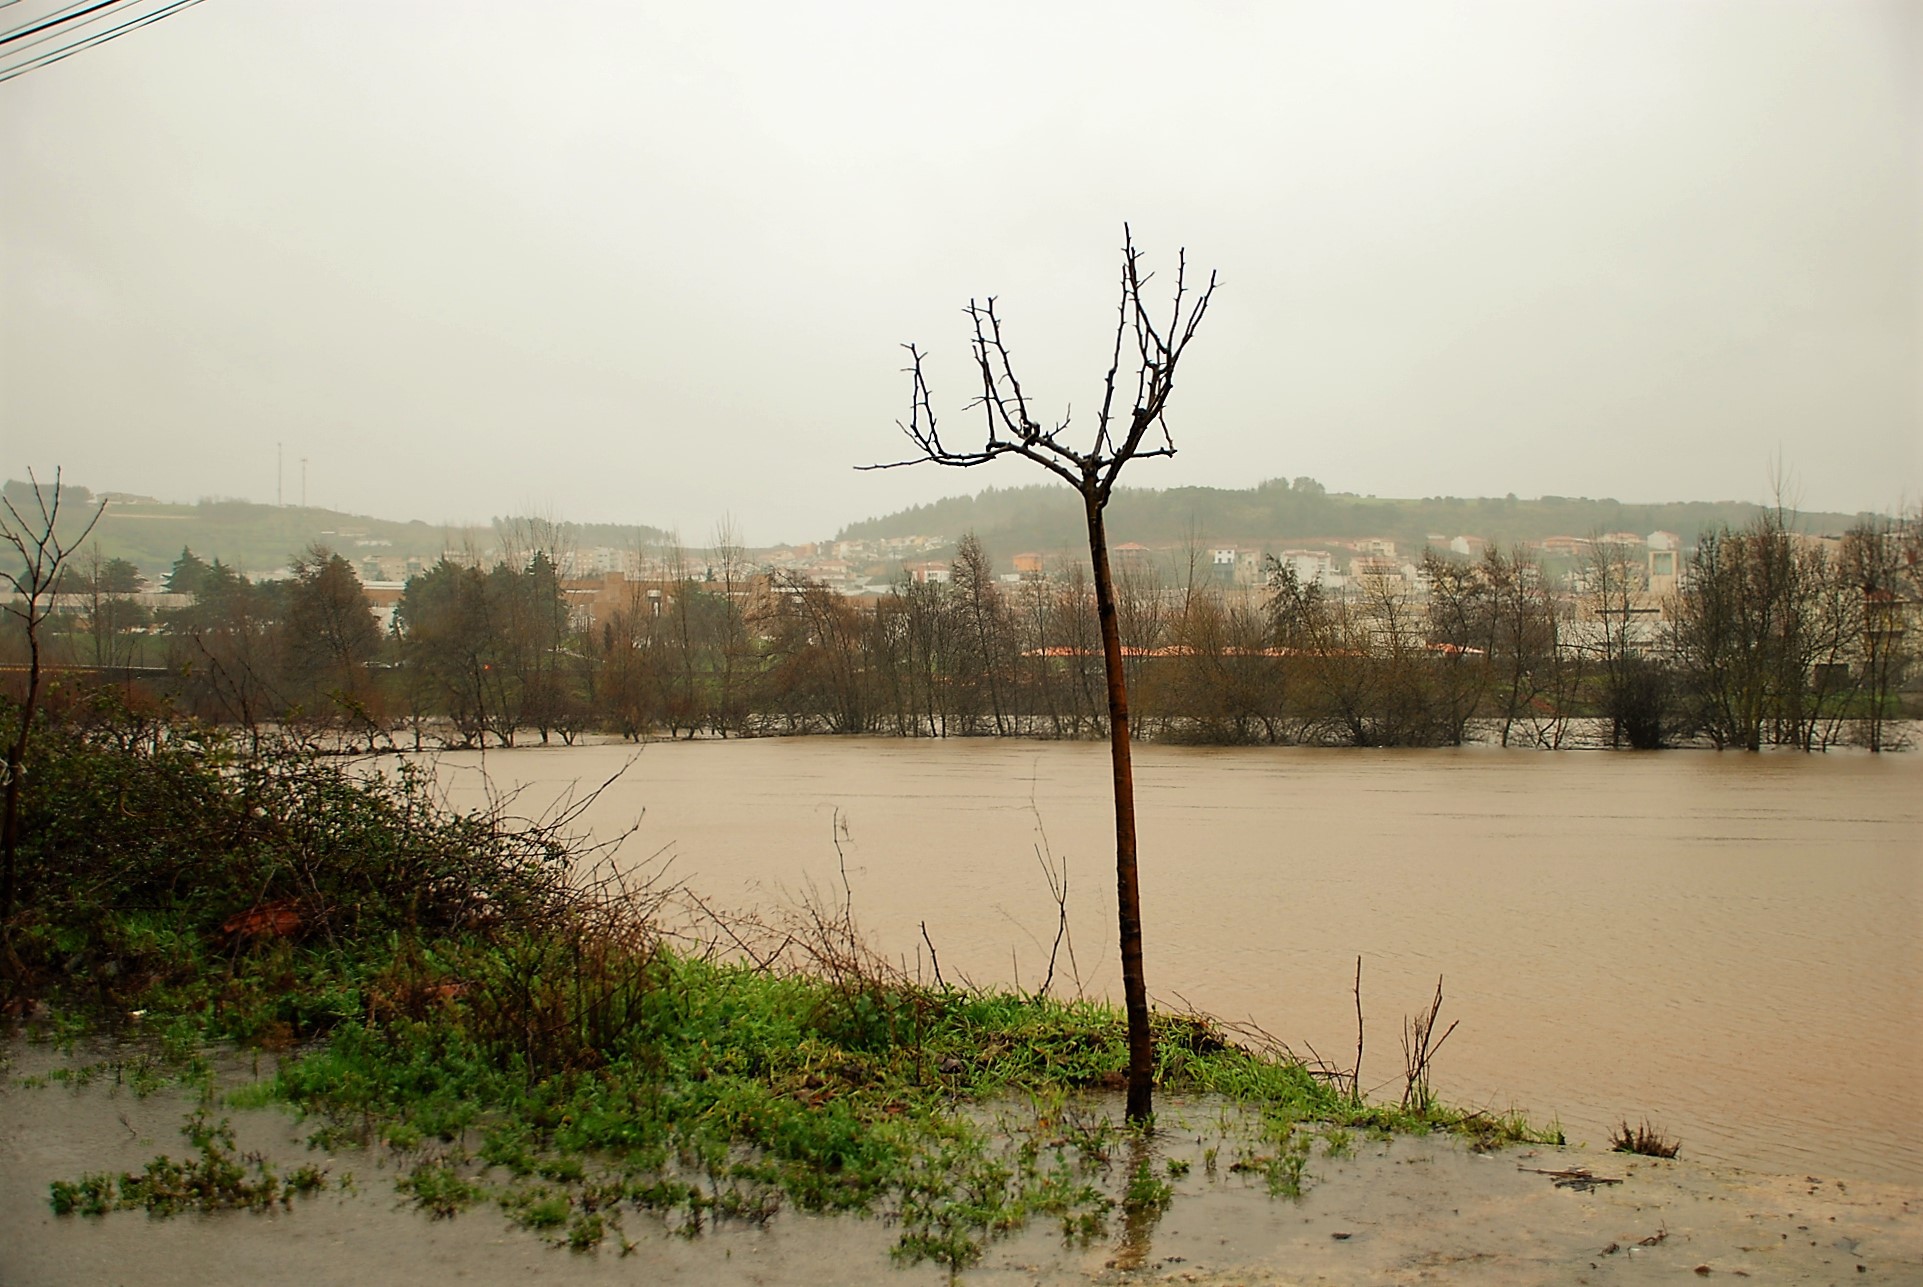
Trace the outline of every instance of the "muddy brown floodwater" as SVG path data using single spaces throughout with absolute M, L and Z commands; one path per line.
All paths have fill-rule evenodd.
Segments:
M 1150 1149 L 1188 1164 L 1159 1223 L 1121 1219 L 1094 1245 L 1069 1245 L 1043 1222 L 992 1248 L 966 1281 L 993 1284 L 1655 1284 L 1723 1274 L 1777 1282 L 1918 1283 L 1923 1268 L 1923 757 L 1147 749 L 1138 752 L 1148 970 L 1159 999 L 1243 1019 L 1343 1063 L 1354 1057 L 1353 959 L 1364 957 L 1365 1082 L 1395 1097 L 1399 1023 L 1447 975 L 1445 1016 L 1462 1022 L 1439 1056 L 1438 1091 L 1453 1101 L 1561 1118 L 1574 1146 L 1477 1155 L 1448 1138 L 1323 1138 L 1295 1201 L 1209 1164 L 1220 1106 L 1163 1096 Z M 482 799 L 482 771 L 525 812 L 623 773 L 582 819 L 604 838 L 641 819 L 619 860 L 659 866 L 715 902 L 765 908 L 814 885 L 838 894 L 843 858 L 856 912 L 876 943 L 916 968 L 923 920 L 949 978 L 1037 983 L 1057 921 L 1036 851 L 1068 861 L 1075 965 L 1091 995 L 1115 984 L 1105 750 L 1094 745 L 817 739 L 528 750 L 440 758 L 455 800 Z M 117 1056 L 109 1049 L 57 1052 L 17 1041 L 0 1046 L 0 1284 L 471 1283 L 914 1284 L 947 1281 L 935 1266 L 890 1267 L 891 1223 L 784 1211 L 764 1229 L 725 1225 L 692 1242 L 636 1220 L 636 1253 L 577 1256 L 545 1247 L 486 1208 L 432 1223 L 396 1201 L 390 1152 L 310 1153 L 302 1126 L 274 1111 L 233 1111 L 241 1143 L 285 1167 L 308 1160 L 359 1181 L 275 1215 L 54 1217 L 47 1184 L 91 1170 L 138 1169 L 159 1150 L 181 1153 L 182 1092 L 139 1098 L 109 1073 L 82 1090 L 37 1083 L 57 1067 Z M 1681 1136 L 1683 1159 L 1663 1163 L 1606 1153 L 1607 1128 L 1625 1115 Z M 231 1057 L 229 1083 L 271 1074 L 271 1060 Z M 1617 1182 L 1593 1188 L 1554 1182 L 1574 1167 Z M 1064 952 L 1056 981 L 1077 975 Z
M 1437 1058 L 1437 1091 L 1450 1101 L 1559 1119 L 1573 1143 L 1604 1150 L 1611 1125 L 1645 1118 L 1681 1139 L 1685 1157 L 1762 1172 L 1923 1183 L 1923 755 L 1524 752 L 1493 749 L 1369 751 L 1141 747 L 1137 762 L 1148 977 L 1157 1000 L 1245 1020 L 1346 1066 L 1354 1058 L 1354 958 L 1363 957 L 1364 1081 L 1389 1098 L 1400 1093 L 1400 1024 L 1445 977 L 1444 1019 L 1462 1023 Z M 948 979 L 1035 984 L 1045 970 L 1056 917 L 1036 849 L 1068 861 L 1073 958 L 1091 996 L 1117 991 L 1106 748 L 1093 745 L 979 740 L 935 742 L 817 738 L 534 749 L 446 755 L 439 762 L 456 800 L 478 799 L 480 769 L 531 809 L 625 770 L 585 816 L 601 836 L 641 819 L 622 852 L 628 863 L 671 861 L 672 876 L 722 904 L 766 906 L 814 884 L 837 889 L 836 818 L 857 917 L 878 946 L 916 966 L 923 921 Z

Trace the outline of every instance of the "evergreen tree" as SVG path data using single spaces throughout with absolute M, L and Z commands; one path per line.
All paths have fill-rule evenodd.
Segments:
M 364 713 L 369 695 L 365 665 L 377 655 L 381 642 L 379 627 L 352 566 L 341 556 L 316 544 L 293 563 L 294 580 L 288 585 L 281 657 L 288 691 L 311 716 L 329 707 Z
M 183 547 L 180 555 L 175 561 L 170 572 L 163 582 L 163 591 L 170 594 L 198 595 L 210 569 L 209 565 L 192 552 L 190 548 Z

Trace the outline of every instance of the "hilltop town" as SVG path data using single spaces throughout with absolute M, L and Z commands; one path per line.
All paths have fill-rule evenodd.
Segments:
M 997 489 L 851 525 L 834 539 L 754 548 L 725 540 L 689 547 L 661 528 L 533 518 L 500 518 L 485 526 L 384 520 L 298 506 L 215 499 L 187 505 L 69 485 L 62 489 L 69 521 L 102 507 L 91 556 L 121 569 L 113 589 L 130 607 L 157 614 L 184 609 L 192 597 L 170 583 L 185 552 L 258 584 L 285 580 L 302 549 L 322 548 L 350 564 L 383 630 L 390 629 L 409 582 L 442 564 L 482 569 L 542 554 L 553 567 L 577 629 L 599 628 L 639 595 L 658 614 L 680 584 L 714 587 L 735 598 L 766 596 L 774 585 L 815 586 L 868 609 L 906 585 L 949 585 L 957 574 L 956 549 L 975 528 L 905 532 L 911 523 L 978 523 L 985 530 L 974 546 L 985 573 L 1006 588 L 1073 581 L 1088 563 L 1055 492 L 1043 487 Z M 1333 598 L 1428 600 L 1439 561 L 1475 565 L 1492 551 L 1522 563 L 1546 591 L 1566 597 L 1573 608 L 1594 597 L 1611 571 L 1627 578 L 1628 610 L 1653 631 L 1681 587 L 1699 531 L 1733 528 L 1767 510 L 1763 506 L 1723 502 L 1638 505 L 1564 498 L 1400 501 L 1329 493 L 1312 479 L 1268 481 L 1246 491 L 1137 489 L 1120 493 L 1118 531 L 1163 535 L 1158 541 L 1124 539 L 1110 549 L 1117 573 L 1134 595 L 1177 596 L 1202 588 L 1242 608 L 1260 608 L 1281 575 Z M 1833 562 L 1842 554 L 1846 528 L 1863 517 L 1824 513 L 1791 521 L 1787 538 Z M 1681 530 L 1548 530 L 1557 521 L 1603 517 L 1668 518 Z M 1236 521 L 1269 534 L 1234 540 L 1207 540 L 1196 532 Z M 1410 532 L 1418 521 L 1456 513 L 1483 528 Z M 1016 549 L 1000 542 L 1026 535 L 1055 543 Z M 29 485 L 9 480 L 4 494 L 27 504 Z M 1356 534 L 1369 521 L 1382 530 Z

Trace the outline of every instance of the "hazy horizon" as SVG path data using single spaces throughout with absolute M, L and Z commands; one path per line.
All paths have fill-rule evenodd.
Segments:
M 562 511 L 511 511 L 465 518 L 429 517 L 421 514 L 339 509 L 311 500 L 307 509 L 395 524 L 419 523 L 435 529 L 483 529 L 495 524 L 531 518 L 582 527 L 622 527 L 653 528 L 690 549 L 705 548 L 715 523 L 692 533 L 649 522 L 644 518 L 583 519 Z M 1057 483 L 1042 479 L 962 492 L 910 504 L 889 512 L 846 517 L 817 532 L 801 533 L 792 538 L 747 542 L 752 548 L 776 548 L 838 539 L 846 529 L 894 517 L 915 508 L 932 508 L 944 502 L 977 499 L 988 490 L 1010 491 L 1028 487 L 1059 489 L 1064 505 L 1079 506 L 1073 492 Z M 229 504 L 276 506 L 272 500 L 210 493 L 193 497 L 159 496 L 123 488 L 100 487 L 68 473 L 61 478 L 62 487 L 87 489 L 97 501 L 109 495 L 133 497 L 144 503 L 183 507 Z M 1552 493 L 1515 497 L 1525 505 L 1551 500 L 1582 504 L 1618 504 L 1631 509 L 1675 504 L 1711 506 L 1765 504 L 1769 501 L 1735 497 L 1686 497 L 1652 500 L 1640 497 L 1612 497 Z M 1404 497 L 1326 488 L 1331 499 L 1362 499 L 1396 505 L 1419 505 L 1431 497 Z M 1856 517 L 1859 513 L 1878 513 L 1897 518 L 1893 511 L 1836 511 L 1806 506 L 1789 508 L 1794 514 Z M 1502 501 L 1505 495 L 1487 492 L 1435 496 L 1449 501 Z M 278 506 L 291 510 L 303 509 L 297 498 L 289 498 Z M 1122 491 L 1158 492 L 1168 490 L 1145 484 Z M 1256 482 L 1240 487 L 1216 488 L 1225 492 L 1254 490 Z M 50 494 L 53 480 L 50 474 L 37 479 Z M 958 539 L 960 533 L 928 532 L 920 535 L 943 535 Z M 26 483 L 22 476 L 1 481 Z M 1474 536 L 1473 524 L 1462 530 Z
M 108 491 L 275 500 L 278 443 L 283 497 L 333 509 L 462 524 L 516 512 L 674 528 L 694 542 L 730 514 L 754 545 L 819 539 L 848 523 L 984 488 L 1044 481 L 1031 469 L 854 471 L 901 455 L 902 341 L 930 348 L 937 405 L 960 427 L 969 382 L 961 305 L 999 295 L 1025 381 L 1049 409 L 1091 406 L 1110 333 L 1121 222 L 1165 275 L 1179 247 L 1225 282 L 1171 404 L 1179 457 L 1133 466 L 1128 485 L 1237 487 L 1302 474 L 1354 494 L 1769 500 L 1776 461 L 1801 509 L 1890 511 L 1923 495 L 1923 13 L 1904 2 L 1274 6 L 903 9 L 878 6 L 464 6 L 213 2 L 0 87 L 0 464 Z M 52 0 L 22 0 L 4 31 L 44 16 Z

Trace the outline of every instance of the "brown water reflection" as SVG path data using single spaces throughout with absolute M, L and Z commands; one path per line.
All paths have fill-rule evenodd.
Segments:
M 1923 756 L 1544 753 L 1475 748 L 1447 751 L 1228 750 L 1140 747 L 1138 759 L 1149 982 L 1159 1000 L 1242 1019 L 1346 1062 L 1355 1044 L 1351 974 L 1361 954 L 1368 1024 L 1364 1079 L 1396 1095 L 1399 1023 L 1447 976 L 1447 1017 L 1463 1021 L 1438 1061 L 1437 1092 L 1452 1101 L 1559 1117 L 1572 1137 L 1602 1148 L 1615 1119 L 1648 1117 L 1682 1138 L 1686 1155 L 1771 1171 L 1923 1181 Z M 857 914 L 878 945 L 914 963 L 923 919 L 950 978 L 1035 983 L 1045 965 L 1056 912 L 1036 860 L 1040 840 L 1070 864 L 1073 943 L 1086 989 L 1105 994 L 1116 982 L 1105 748 L 1093 745 L 992 741 L 914 742 L 820 738 L 489 752 L 484 764 L 496 783 L 527 785 L 526 806 L 634 764 L 588 815 L 603 835 L 646 813 L 626 852 L 634 862 L 665 848 L 677 876 L 722 903 L 761 903 L 836 876 L 831 821 L 841 815 Z M 443 757 L 458 798 L 475 792 L 479 754 Z

